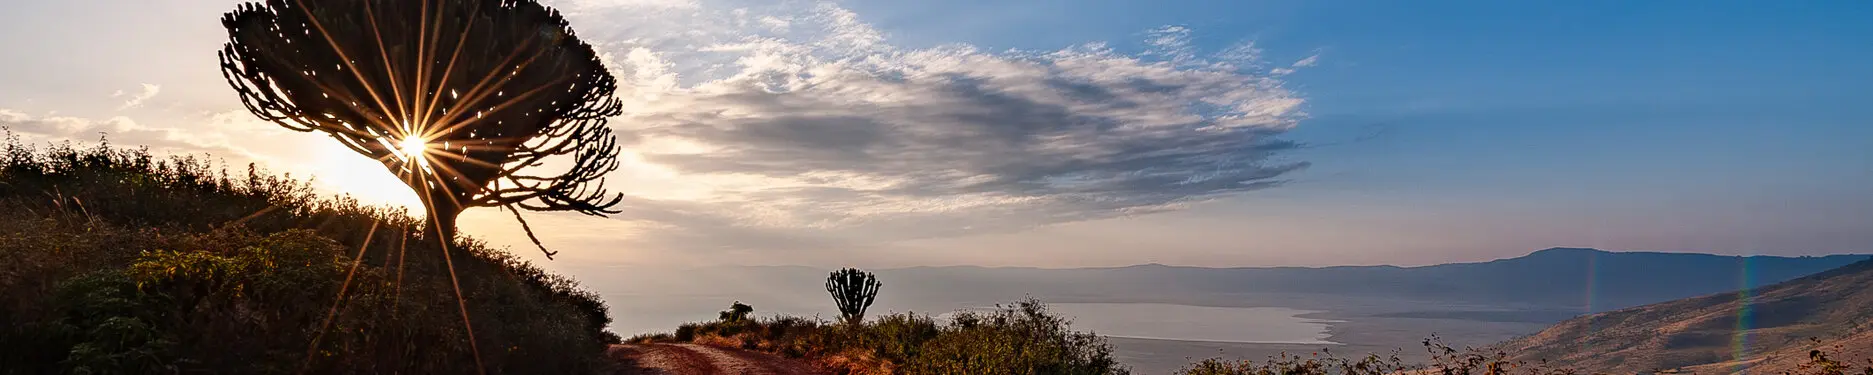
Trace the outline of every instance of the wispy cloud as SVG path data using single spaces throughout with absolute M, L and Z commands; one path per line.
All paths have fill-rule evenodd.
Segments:
M 1149 31 L 1149 51 L 1127 55 L 1096 43 L 1061 50 L 988 52 L 963 44 L 920 49 L 900 48 L 848 10 L 829 4 L 710 9 L 702 8 L 584 7 L 574 21 L 583 36 L 601 49 L 622 81 L 621 95 L 630 99 L 629 112 L 615 122 L 632 148 L 614 184 L 643 186 L 641 208 L 683 213 L 676 227 L 707 234 L 732 229 L 753 237 L 661 234 L 699 246 L 759 246 L 776 243 L 770 235 L 791 237 L 806 245 L 842 241 L 874 242 L 1000 230 L 1176 209 L 1179 205 L 1278 185 L 1284 175 L 1306 165 L 1277 157 L 1295 144 L 1277 138 L 1303 117 L 1302 100 L 1273 75 L 1258 72 L 1256 55 L 1234 50 L 1205 55 L 1190 47 L 1190 29 L 1172 26 Z M 730 26 L 722 29 L 668 32 L 699 24 Z
M 1297 67 L 1310 67 L 1315 66 L 1318 62 L 1320 56 L 1319 54 L 1315 54 L 1294 63 L 1290 66 Z
M 1318 64 L 1321 55 L 1316 53 L 1293 63 L 1286 67 L 1272 69 L 1270 72 L 1274 75 L 1279 76 L 1290 74 L 1295 72 L 1301 68 L 1312 67 Z
M 110 96 L 113 98 L 128 96 L 127 100 L 117 109 L 121 110 L 134 108 L 142 106 L 148 100 L 159 94 L 162 86 L 158 85 L 145 83 L 141 85 L 141 91 L 137 93 L 131 94 L 121 90 L 116 91 Z

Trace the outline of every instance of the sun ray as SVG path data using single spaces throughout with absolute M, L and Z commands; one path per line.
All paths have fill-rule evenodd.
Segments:
M 433 119 L 428 116 L 434 113 L 434 103 L 439 102 L 444 91 L 454 73 L 456 65 L 463 50 L 463 46 L 474 27 L 480 13 L 480 7 L 474 7 L 455 44 L 449 62 L 446 66 L 433 94 L 430 108 L 426 108 L 422 120 L 426 123 Z M 459 100 L 455 107 L 458 111 L 461 107 Z
M 454 239 L 438 237 L 434 239 L 445 260 L 445 267 L 448 271 L 451 283 L 468 340 L 478 369 L 482 375 L 487 374 L 480 353 L 466 305 L 453 264 L 449 244 Z M 425 201 L 428 213 L 433 218 L 437 214 L 433 202 L 429 202 L 431 195 L 426 184 L 418 184 Z M 435 233 L 441 234 L 447 232 L 440 221 L 434 220 L 429 220 L 436 229 Z
M 418 31 L 415 70 L 414 74 L 416 78 L 412 94 L 412 106 L 411 111 L 414 122 L 419 126 L 428 124 L 422 119 L 427 115 L 417 112 L 423 109 L 428 96 L 425 92 L 428 88 L 428 79 L 427 75 L 431 65 L 433 43 L 430 39 L 431 35 L 430 29 L 441 25 L 440 19 L 434 22 L 434 26 L 430 26 L 429 12 L 430 0 L 420 0 L 419 20 L 416 28 Z
M 376 41 L 377 48 L 383 60 L 386 75 L 392 91 L 392 96 L 397 106 L 396 122 L 407 126 L 409 122 L 409 110 L 406 106 L 396 70 L 392 61 L 392 57 L 386 48 L 378 21 L 373 10 L 375 2 L 367 2 L 364 10 Z M 398 138 L 408 137 L 407 128 L 406 133 L 398 136 Z
M 370 82 L 363 75 L 351 58 L 347 56 L 344 50 L 323 25 L 316 16 L 312 14 L 310 8 L 306 7 L 303 0 L 295 0 L 295 6 L 301 9 L 303 13 L 314 27 L 328 43 L 355 78 L 361 82 Z M 362 85 L 372 97 L 379 109 L 388 115 L 390 110 L 372 85 Z
M 489 84 L 496 78 L 500 78 L 497 71 L 490 70 L 479 79 L 456 103 L 457 111 L 445 115 L 444 119 L 437 122 L 445 122 L 452 121 L 453 117 L 472 110 L 485 95 L 494 90 Z M 523 53 L 526 49 L 532 45 L 532 40 L 530 39 L 518 44 L 513 51 L 508 53 L 496 66 L 505 66 Z M 534 58 L 538 58 L 538 54 L 529 57 L 529 62 Z M 466 110 L 459 110 L 466 107 L 470 109 Z M 507 82 L 503 79 L 502 83 Z
M 400 230 L 401 236 L 397 258 L 397 262 L 396 279 L 394 284 L 392 316 L 397 316 L 402 302 L 401 293 L 405 270 L 408 240 L 410 236 L 407 229 Z
M 526 91 L 494 106 L 487 110 L 489 112 L 495 112 L 513 105 L 518 104 L 527 98 L 537 94 L 558 84 L 571 80 L 565 76 L 543 85 Z M 446 125 L 439 132 L 451 132 L 474 122 L 468 119 L 464 120 Z
M 483 78 L 483 83 L 498 76 L 501 80 L 493 86 L 483 87 L 478 84 L 476 90 L 472 90 L 468 98 L 457 103 L 471 103 L 470 109 L 481 105 L 481 101 L 485 99 L 487 95 L 500 93 L 497 87 L 505 84 L 511 80 L 514 72 L 526 69 L 545 54 L 546 49 L 540 48 L 526 60 L 516 65 L 507 75 L 503 75 L 497 70 L 490 70 Z M 456 118 L 470 111 L 456 111 L 447 115 L 437 123 L 446 123 L 453 122 Z M 532 45 L 534 39 L 530 38 L 522 42 L 516 49 L 515 54 Z M 516 55 L 504 60 L 499 66 L 505 67 L 507 62 Z M 458 108 L 464 106 L 458 104 Z
M 380 222 L 372 220 L 372 225 L 360 246 L 358 253 L 356 254 L 336 297 L 308 348 L 306 358 L 301 367 L 299 373 L 303 374 L 310 369 L 311 363 L 315 359 L 318 346 L 345 299 L 346 294 L 361 263 L 365 254 L 369 247 Z

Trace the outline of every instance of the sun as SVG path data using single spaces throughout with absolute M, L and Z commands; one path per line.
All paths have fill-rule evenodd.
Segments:
M 427 166 L 427 160 L 426 153 L 429 148 L 428 142 L 420 136 L 412 135 L 401 140 L 398 144 L 399 152 L 403 155 L 405 159 L 412 160 L 419 166 Z

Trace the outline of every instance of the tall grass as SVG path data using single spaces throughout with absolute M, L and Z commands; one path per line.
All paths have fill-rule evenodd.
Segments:
M 477 371 L 439 249 L 417 239 L 419 222 L 402 211 L 363 205 L 353 198 L 319 196 L 307 183 L 250 166 L 233 174 L 198 156 L 157 158 L 144 149 L 64 144 L 30 147 L 9 134 L 0 156 L 0 236 L 0 322 L 0 373 L 148 373 L 165 372 L 264 373 L 307 371 L 313 373 L 471 373 Z M 491 373 L 587 373 L 603 371 L 602 350 L 618 338 L 602 330 L 610 322 L 603 303 L 572 280 L 552 274 L 472 239 L 455 239 L 456 269 L 481 355 Z

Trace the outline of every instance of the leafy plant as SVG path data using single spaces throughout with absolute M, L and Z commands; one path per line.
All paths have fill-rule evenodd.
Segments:
M 751 306 L 744 304 L 739 301 L 735 301 L 728 310 L 720 311 L 718 319 L 725 322 L 742 322 L 747 320 L 748 315 L 755 311 Z

